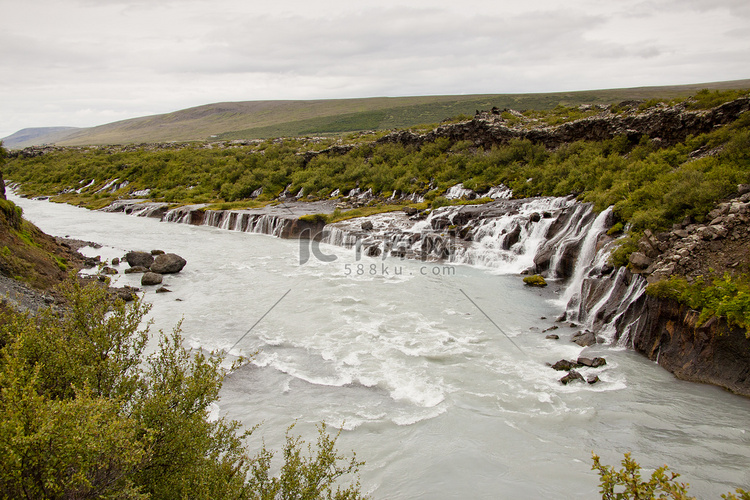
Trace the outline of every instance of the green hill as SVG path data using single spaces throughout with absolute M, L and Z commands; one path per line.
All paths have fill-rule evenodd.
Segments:
M 389 97 L 322 100 L 228 102 L 205 105 L 169 113 L 132 119 L 79 130 L 55 141 L 58 145 L 90 145 L 203 140 L 214 139 L 253 139 L 285 136 L 329 134 L 363 130 L 384 130 L 437 122 L 461 114 L 473 115 L 476 110 L 501 108 L 548 110 L 558 105 L 572 106 L 582 104 L 609 104 L 627 100 L 647 100 L 655 97 L 670 98 L 692 95 L 701 88 L 720 89 L 750 88 L 750 79 L 730 82 L 705 83 L 690 85 L 532 94 L 459 95 L 447 96 Z

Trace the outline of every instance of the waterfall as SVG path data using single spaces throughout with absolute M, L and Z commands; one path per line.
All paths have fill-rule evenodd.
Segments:
M 599 214 L 593 222 L 586 228 L 582 231 L 585 235 L 579 249 L 574 269 L 574 273 L 561 299 L 564 304 L 569 304 L 577 295 L 580 300 L 580 293 L 584 277 L 591 268 L 595 261 L 598 240 L 600 236 L 606 232 L 607 226 L 607 221 L 611 213 L 611 207 Z
M 638 327 L 639 315 L 632 312 L 643 295 L 646 281 L 623 268 L 614 272 L 607 262 L 614 241 L 599 246 L 611 215 L 611 208 L 596 215 L 591 204 L 578 203 L 570 196 L 517 200 L 497 200 L 488 204 L 451 206 L 434 209 L 427 217 L 411 218 L 403 212 L 391 212 L 326 225 L 320 242 L 347 248 L 357 247 L 359 254 L 369 257 L 390 256 L 442 261 L 484 267 L 503 274 L 540 273 L 551 279 L 569 279 L 559 301 L 566 309 L 566 317 L 620 345 L 630 343 L 630 334 Z M 140 216 L 161 216 L 162 221 L 213 226 L 221 229 L 264 234 L 280 237 L 294 237 L 291 229 L 297 222 L 297 217 L 285 217 L 248 210 L 204 210 L 198 205 L 181 207 L 166 211 L 166 207 L 152 204 L 143 207 L 134 203 L 125 207 L 125 212 Z M 363 196 L 368 194 L 355 189 L 348 194 Z M 373 225 L 363 230 L 363 219 Z M 454 186 L 457 193 L 462 186 Z

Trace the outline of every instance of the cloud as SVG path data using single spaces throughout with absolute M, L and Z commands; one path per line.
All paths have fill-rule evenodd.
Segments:
M 414 0 L 405 5 L 400 1 L 282 0 L 261 4 L 237 0 L 35 0 L 10 4 L 6 0 L 5 27 L 0 36 L 0 109 L 8 135 L 21 127 L 53 124 L 94 125 L 115 116 L 124 118 L 224 100 L 325 98 L 389 95 L 526 92 L 669 84 L 747 78 L 746 54 L 750 48 L 750 32 L 747 28 L 750 3 L 732 0 L 628 0 L 612 4 L 590 0 L 511 2 L 480 0 Z

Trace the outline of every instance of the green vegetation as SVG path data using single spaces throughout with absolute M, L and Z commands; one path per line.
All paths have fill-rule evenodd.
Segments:
M 750 276 L 742 275 L 734 277 L 727 273 L 721 278 L 706 278 L 700 277 L 691 283 L 681 277 L 673 276 L 668 279 L 651 284 L 646 289 L 646 293 L 652 296 L 663 299 L 671 299 L 687 305 L 691 308 L 701 312 L 698 321 L 699 326 L 713 316 L 725 318 L 730 325 L 735 325 L 746 330 L 746 336 L 750 339 Z
M 592 470 L 597 471 L 600 477 L 600 491 L 603 500 L 694 500 L 696 498 L 688 495 L 688 484 L 677 481 L 680 475 L 672 471 L 665 465 L 656 469 L 648 480 L 643 480 L 641 472 L 641 466 L 631 458 L 630 453 L 625 453 L 624 458 L 621 463 L 623 467 L 618 470 L 613 466 L 602 465 L 598 455 L 592 454 L 593 462 Z M 724 500 L 750 500 L 750 493 L 737 488 L 736 495 L 730 492 L 721 496 Z
M 149 307 L 138 301 L 131 307 L 108 301 L 106 288 L 93 285 L 82 287 L 72 280 L 60 289 L 69 306 L 59 315 L 48 309 L 35 317 L 14 314 L 6 317 L 0 329 L 0 498 L 113 498 L 124 499 L 233 498 L 237 499 L 318 498 L 361 499 L 358 482 L 344 488 L 336 485 L 343 475 L 355 474 L 362 463 L 342 456 L 335 449 L 336 436 L 329 436 L 321 425 L 318 443 L 305 454 L 303 440 L 288 433 L 279 476 L 269 473 L 273 452 L 264 447 L 252 458 L 245 449 L 239 423 L 225 418 L 209 419 L 210 406 L 217 400 L 226 371 L 222 366 L 223 356 L 217 353 L 190 352 L 183 347 L 179 327 L 170 335 L 161 334 L 157 351 L 145 356 L 149 328 L 139 329 Z
M 56 151 L 37 158 L 12 159 L 5 168 L 8 177 L 21 184 L 22 192 L 37 195 L 56 195 L 67 190 L 58 199 L 95 207 L 136 190 L 151 188 L 150 199 L 176 203 L 247 203 L 250 194 L 262 187 L 260 202 L 272 200 L 285 189 L 325 199 L 337 188 L 344 194 L 357 187 L 374 192 L 420 193 L 436 205 L 444 203 L 438 196 L 449 187 L 462 181 L 465 187 L 481 192 L 501 183 L 513 189 L 515 197 L 576 194 L 580 200 L 594 202 L 598 211 L 612 205 L 619 222 L 631 224 L 632 230 L 662 230 L 690 215 L 700 221 L 718 200 L 733 192 L 737 184 L 750 182 L 750 114 L 744 114 L 737 122 L 666 148 L 646 137 L 634 145 L 624 136 L 597 142 L 574 142 L 552 151 L 524 139 L 483 150 L 462 142 L 440 139 L 419 148 L 400 144 L 363 142 L 346 154 L 321 154 L 305 162 L 302 153 L 322 145 L 298 140 L 269 141 L 253 145 L 210 150 L 197 145 L 171 150 L 126 150 L 88 149 Z M 97 192 L 114 180 L 130 182 L 113 193 Z M 695 158 L 695 151 L 715 151 L 713 155 Z

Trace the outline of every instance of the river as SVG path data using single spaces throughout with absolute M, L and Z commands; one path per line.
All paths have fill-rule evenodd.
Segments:
M 576 329 L 553 321 L 561 312 L 562 285 L 554 285 L 542 290 L 525 287 L 518 276 L 487 267 L 356 256 L 356 251 L 323 244 L 312 253 L 305 242 L 93 211 L 12 196 L 27 218 L 49 234 L 94 241 L 106 246 L 98 250 L 87 248 L 83 252 L 111 259 L 131 250 L 160 249 L 182 255 L 189 262 L 181 274 L 164 277 L 172 293 L 156 294 L 151 287 L 145 293 L 156 329 L 170 330 L 181 320 L 185 337 L 192 347 L 229 350 L 231 356 L 255 354 L 252 362 L 229 376 L 222 391 L 219 412 L 250 427 L 262 423 L 249 442 L 251 449 L 263 438 L 269 447 L 281 446 L 286 428 L 296 421 L 295 432 L 314 442 L 318 421 L 340 430 L 339 450 L 354 450 L 366 464 L 361 472 L 362 488 L 376 499 L 523 498 L 598 498 L 598 475 L 590 469 L 592 450 L 614 465 L 629 451 L 646 469 L 668 464 L 699 498 L 719 498 L 721 493 L 750 485 L 750 401 L 710 386 L 683 382 L 643 357 L 623 348 L 600 346 L 586 349 L 586 356 L 605 356 L 607 366 L 582 370 L 584 376 L 598 374 L 602 382 L 564 386 L 557 381 L 563 375 L 545 364 L 577 357 L 582 349 L 566 340 Z M 116 283 L 140 286 L 140 275 L 119 275 Z M 548 340 L 543 330 L 555 326 L 561 340 Z M 300 255 L 327 255 L 300 263 Z

